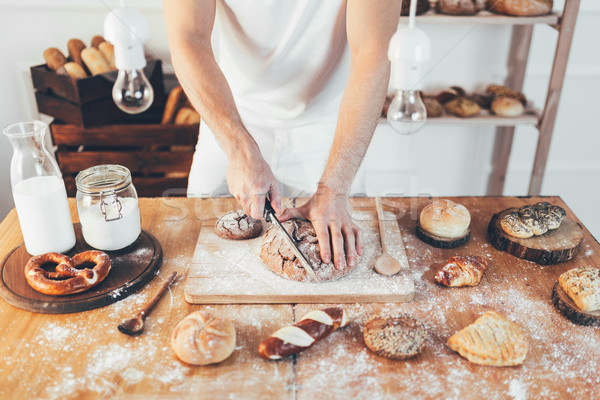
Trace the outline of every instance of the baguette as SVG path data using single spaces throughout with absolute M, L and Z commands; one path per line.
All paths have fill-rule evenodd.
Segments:
M 68 51 L 69 57 L 72 61 L 79 64 L 83 67 L 84 65 L 81 55 L 82 50 L 86 48 L 85 43 L 79 39 L 70 39 L 67 44 Z
M 103 36 L 99 35 L 95 35 L 91 40 L 91 47 L 95 48 L 97 49 L 100 43 L 104 42 L 106 41 Z
M 96 75 L 111 71 L 109 64 L 104 58 L 102 54 L 95 48 L 85 48 L 81 53 L 82 58 L 85 64 L 92 74 L 92 75 Z
M 348 317 L 344 309 L 340 307 L 333 307 L 322 310 L 314 310 L 303 317 L 297 324 L 279 329 L 259 345 L 258 352 L 261 357 L 268 360 L 276 360 L 303 351 L 339 328 L 344 327 L 349 323 Z
M 63 67 L 65 71 L 71 78 L 75 79 L 79 79 L 87 77 L 87 75 L 85 71 L 81 65 L 75 62 L 67 62 Z
M 67 63 L 67 60 L 63 53 L 58 49 L 54 47 L 46 49 L 43 54 L 45 60 L 48 67 L 53 70 L 56 71 Z
M 187 107 L 183 107 L 178 111 L 173 124 L 182 125 L 189 125 L 196 124 L 200 123 L 200 115 L 196 111 L 191 108 Z
M 98 49 L 108 63 L 111 70 L 116 70 L 114 48 L 114 46 L 109 42 L 106 41 L 99 44 Z
M 187 99 L 185 94 L 181 86 L 177 86 L 171 90 L 167 99 L 161 123 L 164 124 L 169 124 L 174 122 L 175 117 L 180 109 L 186 105 Z

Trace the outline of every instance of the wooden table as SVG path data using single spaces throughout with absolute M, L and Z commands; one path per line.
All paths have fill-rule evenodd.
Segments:
M 418 210 L 430 200 L 423 198 L 384 199 L 384 204 L 400 206 L 399 220 L 416 287 L 415 301 L 405 304 L 346 304 L 352 323 L 299 356 L 277 362 L 262 361 L 255 351 L 261 340 L 280 327 L 291 324 L 306 312 L 324 305 L 241 305 L 191 306 L 183 298 L 183 279 L 174 285 L 148 318 L 146 331 L 138 337 L 129 337 L 118 332 L 116 328 L 121 319 L 128 317 L 154 292 L 163 278 L 173 270 L 186 274 L 200 230 L 211 226 L 215 216 L 236 207 L 231 199 L 208 200 L 194 199 L 140 199 L 143 227 L 160 239 L 164 253 L 164 264 L 158 276 L 141 291 L 124 300 L 103 308 L 81 313 L 61 315 L 36 314 L 17 309 L 0 300 L 0 398 L 164 398 L 257 398 L 294 399 L 337 398 L 351 399 L 406 398 L 589 398 L 597 395 L 600 365 L 600 329 L 576 326 L 560 315 L 550 303 L 551 288 L 559 274 L 575 266 L 589 264 L 600 267 L 600 245 L 587 230 L 581 250 L 573 261 L 553 266 L 539 266 L 496 250 L 487 243 L 485 234 L 490 215 L 507 207 L 535 203 L 539 198 L 491 197 L 468 197 L 454 199 L 470 209 L 472 216 L 472 240 L 463 248 L 452 250 L 434 249 L 415 238 L 414 226 Z M 521 325 L 529 339 L 530 352 L 521 367 L 497 368 L 470 364 L 444 345 L 448 337 L 491 308 Z M 238 332 L 236 350 L 229 359 L 216 366 L 192 367 L 179 361 L 170 348 L 170 333 L 178 321 L 191 312 L 207 308 L 233 320 Z M 380 310 L 408 312 L 426 322 L 430 335 L 424 354 L 405 362 L 391 361 L 375 355 L 365 348 L 362 338 L 362 325 L 369 315 Z M 453 289 L 439 287 L 433 283 L 434 271 L 452 255 L 467 253 L 489 257 L 492 263 L 478 287 Z M 23 241 L 16 214 L 13 209 L 0 225 L 0 256 L 4 256 Z M 353 208 L 373 207 L 373 199 L 353 199 Z M 566 207 L 560 198 L 551 197 L 544 200 Z M 71 199 L 72 218 L 77 221 L 75 205 Z M 567 208 L 568 218 L 577 219 Z

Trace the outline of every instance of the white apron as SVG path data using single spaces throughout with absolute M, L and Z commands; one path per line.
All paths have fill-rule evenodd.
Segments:
M 341 0 L 217 0 L 215 52 L 220 66 L 228 82 L 244 124 L 259 146 L 262 154 L 281 184 L 284 196 L 310 195 L 315 191 L 329 154 L 335 131 L 339 107 L 349 72 L 349 52 L 347 44 L 345 17 L 345 2 Z M 189 178 L 188 197 L 229 196 L 225 177 L 228 161 L 211 129 L 202 122 Z M 364 192 L 362 170 L 356 176 L 353 193 Z

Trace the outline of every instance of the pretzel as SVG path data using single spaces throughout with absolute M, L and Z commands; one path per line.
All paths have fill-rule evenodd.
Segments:
M 111 264 L 109 256 L 101 251 L 92 250 L 76 254 L 73 258 L 57 253 L 48 253 L 32 257 L 25 266 L 25 276 L 28 283 L 34 290 L 47 295 L 64 295 L 82 292 L 91 288 L 97 285 L 105 279 L 111 268 Z M 55 272 L 46 271 L 42 266 L 48 263 L 56 263 Z M 77 267 L 87 262 L 95 263 L 94 269 L 87 268 L 79 269 Z
M 305 315 L 297 324 L 279 329 L 259 345 L 258 352 L 261 357 L 268 360 L 276 360 L 305 350 L 337 329 L 348 325 L 349 321 L 348 317 L 344 309 L 340 307 L 333 307 L 322 310 L 314 310 Z

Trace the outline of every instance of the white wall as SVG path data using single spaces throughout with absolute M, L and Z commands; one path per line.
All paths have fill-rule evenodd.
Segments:
M 600 87 L 600 1 L 584 1 L 581 6 L 542 193 L 560 195 L 596 237 L 600 239 L 600 216 L 595 210 L 600 194 L 600 120 L 595 116 L 598 112 Z M 392 132 L 389 127 L 381 124 L 365 160 L 369 195 L 391 193 L 413 195 L 424 193 L 443 195 L 485 195 L 494 138 L 494 128 L 485 126 L 427 126 L 415 136 L 403 137 Z M 0 55 L 0 126 L 35 117 L 35 105 L 30 103 L 32 87 L 22 78 L 30 66 L 43 63 L 42 51 L 54 45 L 65 51 L 68 38 L 77 37 L 88 42 L 94 34 L 102 34 L 102 24 L 108 8 L 118 5 L 117 0 L 0 0 Z M 427 80 L 427 88 L 434 90 L 457 83 L 468 90 L 482 89 L 489 82 L 502 82 L 506 74 L 506 56 L 508 52 L 511 28 L 506 26 L 473 25 L 422 25 L 432 37 L 434 49 L 433 66 Z M 524 91 L 538 107 L 543 107 L 557 33 L 548 26 L 535 26 Z M 538 132 L 532 127 L 518 127 L 516 133 L 506 185 L 505 195 L 526 195 Z M 129 4 L 141 10 L 149 20 L 153 33 L 147 45 L 148 50 L 168 63 L 169 56 L 160 0 L 129 0 Z M 0 139 L 0 217 L 5 215 L 13 205 L 10 193 L 9 162 L 12 152 L 4 135 Z M 555 0 L 555 9 L 562 9 L 563 0 Z

